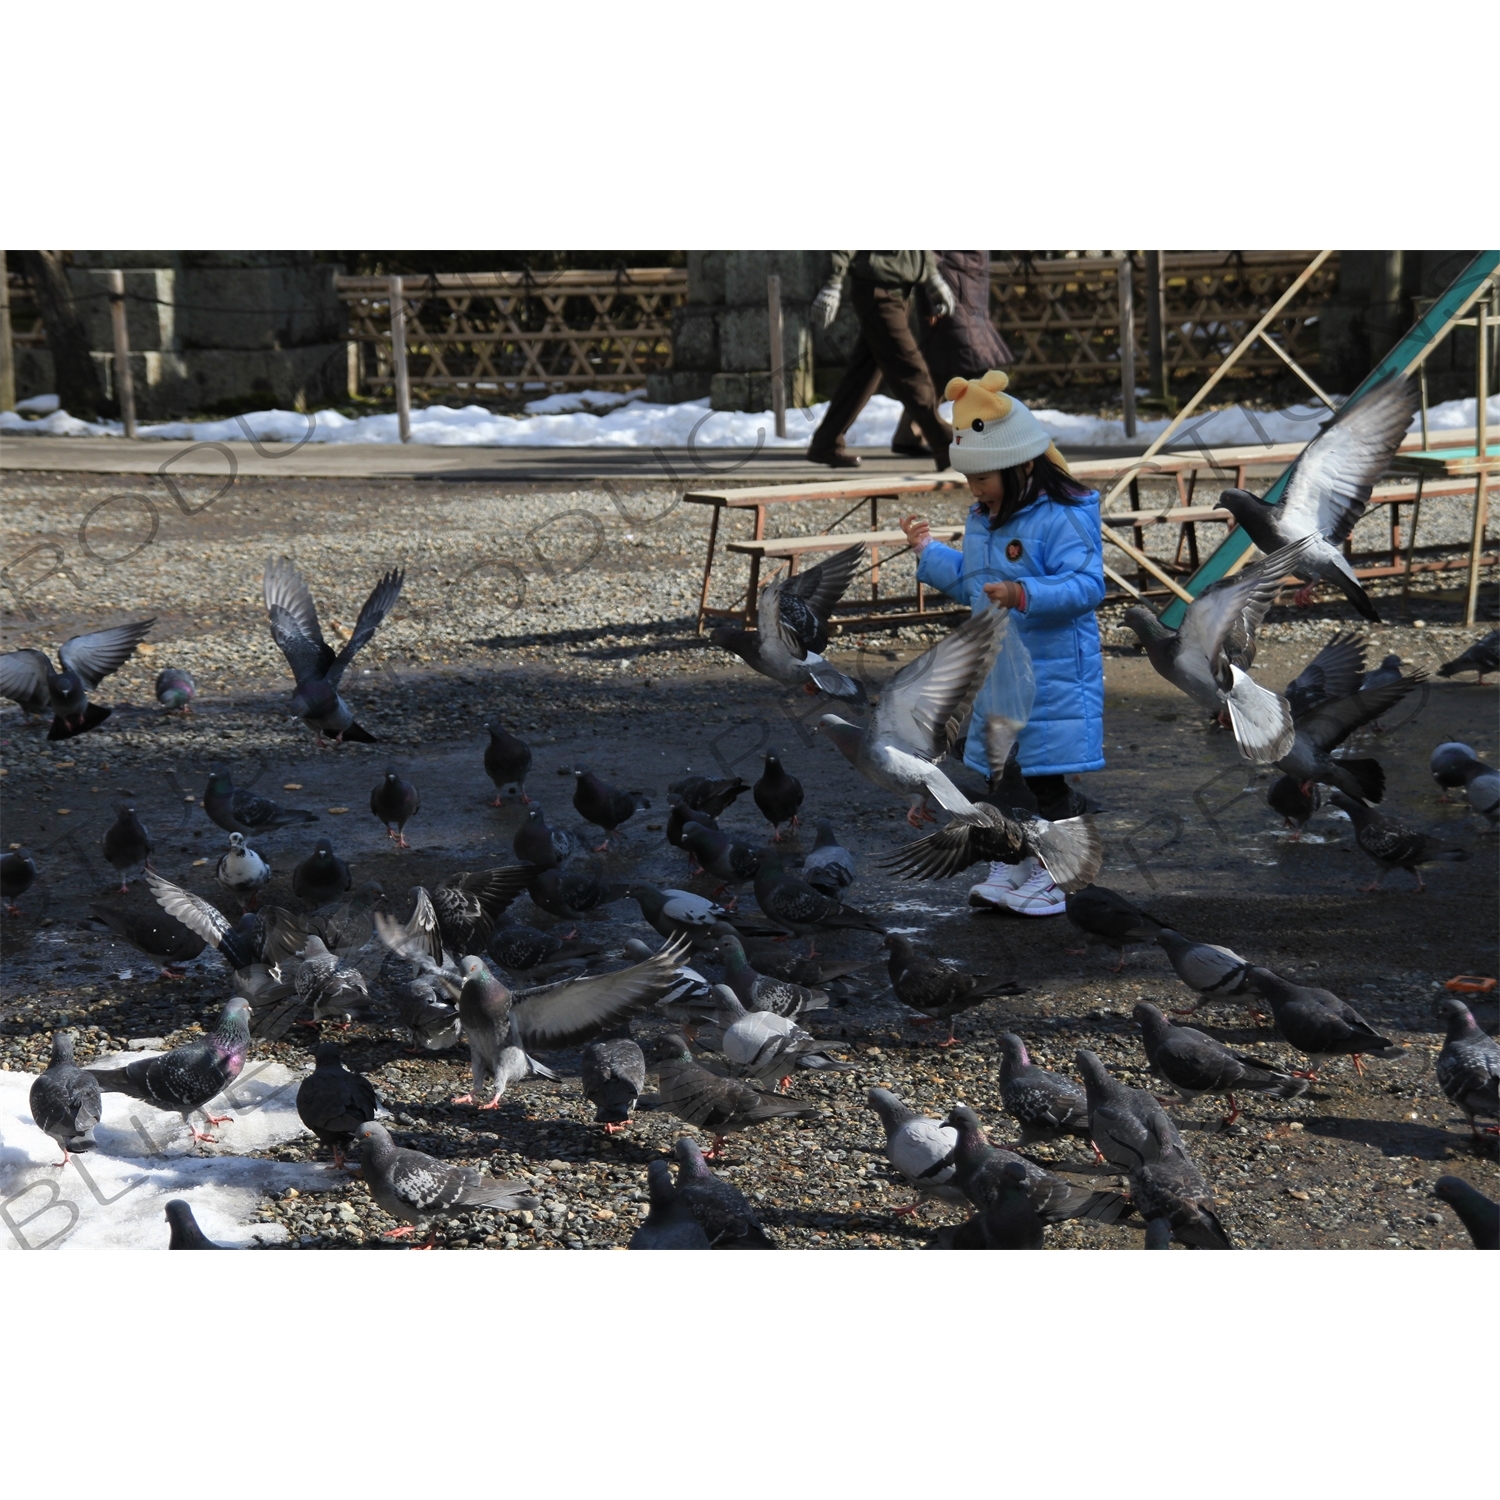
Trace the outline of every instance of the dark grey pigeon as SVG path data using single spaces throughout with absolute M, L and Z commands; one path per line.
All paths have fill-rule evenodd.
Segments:
M 760 1223 L 750 1203 L 735 1186 L 717 1177 L 709 1167 L 701 1150 L 692 1139 L 684 1137 L 675 1142 L 673 1154 L 678 1166 L 676 1185 L 678 1200 L 686 1205 L 708 1237 L 710 1248 L 734 1250 L 767 1250 L 777 1248 Z
M 496 923 L 535 875 L 526 865 L 496 867 L 475 873 L 459 872 L 444 879 L 430 894 L 445 950 L 456 959 L 471 953 L 482 953 L 489 941 Z
M 1441 665 L 1437 670 L 1438 676 L 1445 678 L 1472 670 L 1476 672 L 1478 685 L 1483 685 L 1485 675 L 1500 670 L 1500 629 L 1497 629 L 1471 646 L 1458 657 Z
M 688 1044 L 680 1035 L 670 1033 L 656 1038 L 646 1051 L 648 1071 L 657 1075 L 659 1088 L 651 1107 L 663 1109 L 687 1123 L 715 1133 L 709 1156 L 718 1156 L 727 1134 L 773 1119 L 811 1117 L 817 1107 L 795 1098 L 766 1094 L 749 1084 L 712 1073 L 693 1060 Z
M 1463 1179 L 1449 1174 L 1437 1179 L 1434 1185 L 1433 1194 L 1451 1207 L 1469 1233 L 1474 1246 L 1478 1250 L 1500 1250 L 1500 1204 L 1488 1198 Z
M 1195 1029 L 1171 1024 L 1158 1008 L 1146 1002 L 1138 1002 L 1132 1012 L 1142 1031 L 1144 1048 L 1153 1071 L 1170 1083 L 1187 1102 L 1206 1092 L 1226 1094 L 1231 1112 L 1222 1123 L 1233 1124 L 1241 1112 L 1234 1093 L 1257 1093 L 1283 1099 L 1296 1098 L 1307 1091 L 1307 1083 L 1256 1058 L 1233 1052 L 1215 1039 Z
M 753 935 L 784 936 L 784 929 L 755 923 L 731 914 L 727 909 L 701 895 L 672 888 L 661 889 L 645 883 L 636 883 L 625 888 L 624 894 L 637 901 L 646 922 L 669 941 L 685 936 L 696 950 L 705 951 L 713 949 L 725 932 Z
M 561 865 L 571 854 L 572 838 L 565 831 L 552 829 L 547 823 L 543 809 L 535 800 L 531 800 L 530 810 L 514 837 L 512 848 L 517 858 L 542 872 Z
M 35 715 L 54 714 L 47 738 L 53 741 L 70 738 L 95 728 L 109 718 L 113 710 L 89 703 L 89 694 L 97 690 L 103 678 L 120 669 L 155 623 L 155 617 L 69 638 L 60 648 L 61 671 L 55 671 L 46 653 L 31 647 L 0 654 L 0 695 L 18 703 L 25 713 Z
M 917 1194 L 908 1205 L 893 1211 L 898 1217 L 915 1212 L 928 1198 L 961 1205 L 967 1201 L 955 1181 L 953 1155 L 958 1133 L 953 1127 L 909 1108 L 896 1094 L 882 1088 L 871 1088 L 866 1095 L 866 1105 L 877 1113 L 885 1133 L 885 1154 L 891 1165 Z
M 707 1250 L 712 1248 L 705 1232 L 689 1208 L 680 1198 L 673 1184 L 670 1165 L 659 1157 L 648 1164 L 648 1187 L 650 1211 L 633 1235 L 627 1247 L 631 1250 Z
M 1401 680 L 1403 673 L 1403 661 L 1399 654 L 1388 652 L 1376 669 L 1366 672 L 1360 685 L 1362 690 L 1386 686 Z
M 54 1032 L 49 1066 L 31 1085 L 29 1096 L 30 1111 L 35 1124 L 63 1150 L 63 1161 L 57 1165 L 66 1166 L 73 1152 L 83 1153 L 96 1148 L 94 1131 L 102 1116 L 101 1093 L 96 1080 L 73 1063 L 73 1034 L 63 1031 Z
M 1156 1160 L 1144 1162 L 1131 1169 L 1130 1180 L 1133 1207 L 1151 1225 L 1165 1219 L 1170 1225 L 1173 1237 L 1185 1245 L 1200 1249 L 1230 1250 L 1235 1248 L 1217 1215 L 1212 1195 L 1199 1170 L 1184 1151 L 1175 1149 L 1166 1152 Z
M 1401 868 L 1415 875 L 1418 894 L 1426 888 L 1418 866 L 1432 862 L 1463 862 L 1471 857 L 1471 851 L 1447 844 L 1388 815 L 1377 811 L 1338 791 L 1330 793 L 1330 800 L 1349 815 L 1355 827 L 1357 845 L 1382 868 L 1380 876 L 1362 889 L 1366 894 L 1376 890 L 1393 870 Z
M 15 904 L 16 899 L 29 890 L 38 873 L 36 864 L 29 850 L 22 848 L 5 852 L 0 858 L 0 896 L 4 897 L 8 915 L 19 916 L 19 909 Z
M 882 946 L 889 950 L 888 970 L 893 991 L 902 1003 L 930 1020 L 948 1022 L 948 1037 L 938 1045 L 948 1046 L 956 1043 L 955 1022 L 957 1015 L 991 999 L 1025 994 L 1025 987 L 1013 980 L 991 980 L 987 975 L 964 973 L 945 960 L 919 955 L 903 935 L 886 936 Z
M 153 847 L 150 832 L 137 816 L 134 806 L 121 803 L 117 808 L 116 820 L 104 833 L 102 843 L 105 858 L 121 877 L 120 894 L 128 892 L 128 883 L 125 878 L 126 871 L 138 866 L 148 866 Z
M 292 877 L 292 891 L 301 900 L 319 906 L 335 901 L 352 887 L 352 878 L 348 865 L 335 854 L 330 838 L 324 836 L 317 840 L 313 854 L 300 862 L 294 869 Z
M 196 1140 L 211 1141 L 215 1139 L 192 1125 L 191 1115 L 202 1112 L 209 1127 L 226 1122 L 233 1117 L 213 1115 L 206 1106 L 240 1074 L 250 1049 L 249 1022 L 252 1008 L 237 996 L 225 1005 L 217 1030 L 201 1039 L 157 1056 L 137 1058 L 122 1065 L 86 1069 L 103 1091 L 123 1093 L 147 1103 L 160 1110 L 178 1113 Z
M 715 817 L 705 812 L 695 810 L 679 799 L 671 804 L 665 826 L 666 840 L 673 847 L 682 847 L 682 837 L 688 824 L 693 824 L 716 831 L 719 826 Z
M 855 882 L 857 873 L 853 854 L 839 843 L 830 819 L 819 819 L 816 824 L 817 834 L 814 846 L 804 860 L 802 875 L 807 883 L 825 894 L 836 897 Z
M 1126 945 L 1152 942 L 1165 925 L 1142 910 L 1127 898 L 1114 890 L 1096 885 L 1090 885 L 1066 896 L 1066 916 L 1071 923 L 1086 935 L 1087 940 L 1116 948 L 1120 956 L 1113 972 L 1119 973 L 1123 969 Z
M 585 821 L 602 829 L 605 834 L 604 842 L 593 850 L 597 853 L 608 850 L 609 838 L 618 832 L 623 837 L 621 826 L 638 811 L 650 808 L 650 801 L 639 791 L 621 791 L 605 783 L 591 772 L 579 770 L 575 773 L 574 809 Z
M 1362 1055 L 1397 1055 L 1390 1040 L 1379 1035 L 1356 1009 L 1326 989 L 1293 984 L 1268 970 L 1254 965 L 1248 972 L 1250 987 L 1272 1004 L 1277 1032 L 1293 1047 L 1315 1059 L 1324 1056 L 1351 1055 L 1357 1072 L 1363 1074 Z M 1317 1081 L 1317 1073 L 1293 1074 Z
M 1123 1085 L 1111 1075 L 1094 1052 L 1081 1048 L 1074 1057 L 1085 1085 L 1090 1113 L 1090 1137 L 1103 1160 L 1129 1170 L 1175 1150 L 1186 1154 L 1180 1136 L 1152 1093 Z
M 208 1239 L 199 1226 L 190 1205 L 186 1200 L 174 1199 L 165 1204 L 165 1216 L 170 1226 L 169 1250 L 221 1250 L 226 1248 Z
M 1022 1039 L 1014 1033 L 1005 1033 L 999 1038 L 1002 1057 L 1000 1076 L 1002 1102 L 1006 1111 L 1020 1123 L 1027 1134 L 1034 1138 L 1066 1133 L 1088 1136 L 1088 1102 L 1084 1090 L 1071 1080 L 1033 1064 Z
M 486 773 L 496 788 L 496 794 L 491 806 L 502 806 L 502 795 L 510 790 L 528 804 L 532 801 L 523 788 L 532 763 L 532 752 L 527 744 L 507 731 L 496 718 L 485 725 L 490 737 L 484 752 L 483 762 Z
M 426 1249 L 435 1244 L 437 1223 L 468 1209 L 487 1209 L 498 1213 L 539 1207 L 540 1200 L 524 1191 L 528 1184 L 519 1180 L 501 1181 L 488 1176 L 472 1167 L 445 1162 L 418 1151 L 397 1147 L 384 1126 L 370 1120 L 358 1128 L 362 1173 L 378 1206 L 393 1217 L 406 1221 L 402 1227 L 386 1232 L 387 1239 L 402 1236 L 423 1225 L 431 1224 Z
M 338 691 L 342 676 L 357 653 L 367 644 L 400 596 L 405 572 L 393 569 L 380 579 L 363 605 L 350 638 L 336 655 L 323 638 L 314 602 L 306 584 L 288 558 L 268 559 L 263 578 L 263 590 L 272 636 L 292 670 L 295 686 L 289 708 L 316 732 L 320 747 L 326 734 L 341 742 L 345 739 L 373 744 L 375 738 L 359 725 Z
M 295 1102 L 298 1117 L 322 1144 L 333 1150 L 335 1168 L 343 1168 L 345 1151 L 350 1149 L 360 1125 L 375 1118 L 379 1102 L 374 1088 L 367 1078 L 346 1068 L 343 1063 L 341 1050 L 335 1043 L 319 1043 L 315 1051 L 315 1070 L 299 1084 Z
M 387 768 L 382 781 L 371 793 L 370 802 L 371 812 L 385 825 L 388 837 L 402 850 L 410 847 L 404 836 L 404 826 L 420 809 L 420 796 L 414 785 L 401 777 L 393 766 Z
M 564 939 L 552 932 L 545 932 L 521 923 L 507 922 L 494 928 L 485 951 L 502 969 L 513 972 L 526 972 L 556 956 L 564 946 Z
M 269 831 L 293 824 L 317 822 L 317 815 L 304 809 L 286 808 L 247 789 L 235 789 L 229 772 L 220 766 L 212 770 L 203 798 L 203 807 L 209 819 L 225 830 L 250 835 Z
M 669 786 L 669 793 L 680 800 L 689 811 L 700 813 L 712 823 L 727 810 L 739 796 L 750 789 L 750 785 L 738 776 L 718 780 L 694 775 Z
M 1455 996 L 1443 996 L 1434 1008 L 1447 1027 L 1445 1042 L 1436 1063 L 1436 1077 L 1446 1097 L 1464 1112 L 1476 1137 L 1482 1134 L 1475 1122 L 1476 1115 L 1500 1120 L 1500 1046 L 1477 1025 L 1468 1006 Z M 1497 1134 L 1496 1127 L 1489 1127 L 1486 1133 Z
M 1427 678 L 1425 672 L 1420 671 L 1385 685 L 1366 688 L 1318 705 L 1295 720 L 1295 739 L 1289 751 L 1275 763 L 1277 769 L 1303 783 L 1320 783 L 1367 802 L 1380 802 L 1385 792 L 1385 770 L 1372 758 L 1336 757 L 1331 753 L 1357 729 L 1374 723 Z
M 335 1018 L 344 1029 L 368 1013 L 371 1005 L 367 982 L 362 972 L 331 954 L 321 939 L 314 934 L 306 938 L 302 962 L 295 975 L 295 990 L 302 1002 L 311 1007 L 313 1023 Z
M 122 939 L 156 963 L 164 977 L 182 977 L 179 966 L 201 955 L 206 945 L 204 939 L 180 920 L 164 911 L 154 910 L 150 913 L 117 911 L 99 904 L 89 906 L 90 914 Z
M 559 869 L 550 869 L 532 873 L 526 885 L 527 892 L 533 904 L 539 909 L 564 920 L 575 921 L 632 893 L 632 888 L 623 883 L 606 880 L 599 869 L 587 871 Z
M 1285 695 L 1294 719 L 1300 719 L 1322 704 L 1342 698 L 1360 690 L 1368 674 L 1364 673 L 1366 642 L 1364 637 L 1356 632 L 1336 632 L 1297 677 L 1287 684 Z
M 1283 775 L 1270 785 L 1266 794 L 1267 805 L 1284 818 L 1286 826 L 1293 831 L 1293 841 L 1299 841 L 1307 823 L 1323 802 L 1322 791 L 1316 783 L 1299 781 L 1292 777 Z
M 1043 1248 L 1046 1222 L 1035 1207 L 1026 1162 L 1016 1159 L 1004 1162 L 992 1176 L 988 1198 L 988 1207 L 960 1226 L 940 1229 L 930 1248 L 968 1250 L 1038 1250 Z
M 695 823 L 684 825 L 679 845 L 701 871 L 717 879 L 721 883 L 712 895 L 717 900 L 727 890 L 754 878 L 768 852 L 763 846 L 756 846 L 732 839 L 724 832 Z
M 1493 832 L 1500 823 L 1500 774 L 1476 759 L 1471 765 L 1465 768 L 1464 779 L 1465 799 L 1472 811 L 1486 820 Z
M 638 1098 L 645 1088 L 646 1074 L 645 1057 L 639 1045 L 630 1038 L 594 1041 L 584 1048 L 582 1056 L 582 1080 L 584 1096 L 596 1107 L 594 1122 L 602 1125 L 606 1134 L 615 1134 L 627 1129 Z
M 1152 1220 L 1147 1224 L 1143 1249 L 1151 1250 L 1166 1250 L 1170 1248 L 1173 1232 L 1173 1225 L 1170 1217 L 1160 1217 Z
M 785 770 L 776 755 L 767 753 L 764 758 L 764 767 L 762 775 L 753 786 L 752 793 L 756 804 L 773 828 L 773 842 L 781 842 L 780 826 L 787 822 L 794 828 L 798 826 L 798 811 L 805 797 L 800 781 Z
M 192 675 L 182 669 L 167 667 L 159 672 L 154 685 L 155 694 L 158 702 L 167 711 L 180 711 L 185 714 L 191 714 L 191 702 L 197 692 Z
M 420 1047 L 429 1051 L 441 1051 L 457 1045 L 463 1031 L 457 1009 L 449 1000 L 437 974 L 425 974 L 407 980 L 396 989 L 395 998 L 399 1019 L 408 1032 L 412 1048 Z
M 854 929 L 883 933 L 884 929 L 873 916 L 842 904 L 839 899 L 816 889 L 786 870 L 778 854 L 768 850 L 754 877 L 754 888 L 757 904 L 768 919 L 786 931 L 812 939 L 809 952 L 815 952 L 816 934 L 829 930 Z

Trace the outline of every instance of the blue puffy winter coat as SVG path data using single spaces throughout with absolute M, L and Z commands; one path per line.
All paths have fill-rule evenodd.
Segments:
M 1095 610 L 1105 595 L 1098 495 L 1095 491 L 1071 505 L 1042 497 L 992 531 L 988 513 L 978 508 L 968 516 L 961 552 L 934 539 L 921 551 L 916 577 L 970 608 L 982 599 L 983 584 L 1017 580 L 1026 588 L 1027 608 L 1010 614 L 1032 658 L 1037 689 L 1031 718 L 1019 736 L 1018 753 L 1023 775 L 1041 775 L 1085 772 L 1103 769 L 1103 664 Z M 983 725 L 975 718 L 966 741 L 964 761 L 981 774 L 989 775 L 983 742 Z

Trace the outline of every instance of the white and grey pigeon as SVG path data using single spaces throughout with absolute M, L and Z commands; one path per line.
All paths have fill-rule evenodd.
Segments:
M 898 671 L 884 688 L 869 725 L 864 729 L 833 714 L 822 715 L 819 727 L 865 779 L 910 801 L 906 820 L 914 827 L 937 818 L 926 809 L 930 798 L 954 814 L 974 814 L 975 808 L 936 764 L 958 743 L 975 699 L 992 668 L 1005 640 L 1008 610 L 991 606 L 983 608 L 941 641 Z
M 1500 774 L 1481 761 L 1476 759 L 1464 769 L 1464 784 L 1465 798 L 1471 811 L 1486 820 L 1492 830 L 1500 823 Z
M 242 834 L 235 832 L 229 834 L 229 848 L 218 862 L 215 873 L 218 883 L 225 889 L 242 899 L 252 898 L 272 879 L 272 870 L 256 851 L 248 847 Z
M 1238 994 L 1246 988 L 1249 962 L 1227 947 L 1196 941 L 1170 928 L 1161 928 L 1154 939 L 1165 952 L 1178 978 L 1201 997 L 1186 1013 L 1196 1011 L 1205 1001 Z
M 1313 550 L 1319 539 L 1308 535 L 1205 590 L 1186 610 L 1180 630 L 1173 634 L 1150 610 L 1137 604 L 1126 611 L 1123 620 L 1136 633 L 1157 673 L 1214 714 L 1227 713 L 1242 755 L 1251 762 L 1265 765 L 1278 760 L 1291 749 L 1295 736 L 1292 713 L 1285 697 L 1259 685 L 1235 661 L 1254 636 L 1288 574 L 1295 574 L 1304 556 Z
M 967 1201 L 964 1193 L 953 1182 L 956 1169 L 952 1159 L 958 1138 L 956 1129 L 934 1118 L 922 1115 L 908 1107 L 897 1095 L 886 1089 L 872 1088 L 867 1092 L 866 1103 L 880 1118 L 886 1137 L 885 1153 L 892 1166 L 910 1185 L 917 1195 L 909 1205 L 895 1211 L 898 1215 L 915 1212 L 928 1198 L 961 1205 Z
M 829 1055 L 824 1044 L 787 1017 L 767 1010 L 746 1010 L 731 987 L 716 984 L 713 991 L 717 1008 L 715 1025 L 700 1028 L 698 1040 L 704 1047 L 721 1052 L 729 1065 L 731 1076 L 750 1079 L 758 1084 L 789 1085 L 796 1067 L 851 1072 L 851 1065 L 839 1062 Z
M 295 978 L 296 993 L 303 1003 L 312 1006 L 312 1023 L 335 1018 L 345 1028 L 370 1009 L 370 997 L 364 975 L 329 951 L 320 937 L 312 934 L 306 938 L 302 961 Z
M 678 964 L 672 986 L 656 1003 L 656 1010 L 670 1019 L 690 1024 L 712 1017 L 716 1008 L 710 981 L 695 969 L 685 964 Z M 652 958 L 654 950 L 640 939 L 628 939 L 623 946 L 623 955 L 636 963 Z
M 1435 747 L 1430 758 L 1430 770 L 1434 780 L 1442 790 L 1440 801 L 1451 801 L 1448 792 L 1464 785 L 1465 774 L 1471 763 L 1480 763 L 1473 747 L 1465 743 L 1456 741 L 1445 741 Z
M 1289 569 L 1311 585 L 1322 579 L 1337 585 L 1364 618 L 1378 623 L 1380 617 L 1340 549 L 1365 511 L 1373 489 L 1399 447 L 1419 404 L 1417 389 L 1408 376 L 1393 376 L 1344 406 L 1299 455 L 1279 503 L 1271 506 L 1245 490 L 1229 489 L 1222 492 L 1219 504 L 1230 512 L 1255 545 L 1267 555 L 1308 537 L 1312 543 Z
M 805 857 L 801 875 L 805 882 L 826 894 L 836 898 L 855 881 L 857 873 L 853 854 L 839 843 L 830 820 L 821 818 L 817 822 L 817 837 L 813 848 Z

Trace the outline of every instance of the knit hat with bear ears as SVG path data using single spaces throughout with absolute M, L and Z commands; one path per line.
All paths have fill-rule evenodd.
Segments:
M 990 371 L 977 381 L 955 376 L 945 388 L 945 397 L 954 403 L 953 422 L 955 433 L 949 456 L 953 468 L 966 475 L 1012 468 L 1045 454 L 1066 473 L 1066 463 L 1035 416 L 1019 400 L 1005 393 L 1009 377 L 1001 371 Z

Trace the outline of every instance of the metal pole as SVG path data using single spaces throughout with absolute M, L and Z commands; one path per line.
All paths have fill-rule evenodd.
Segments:
M 1145 251 L 1147 331 L 1149 383 L 1154 398 L 1165 403 L 1170 399 L 1165 353 L 1166 352 L 1162 255 L 1161 251 Z
M 123 270 L 113 270 L 107 273 L 112 316 L 114 351 L 114 377 L 115 391 L 126 438 L 133 439 L 136 435 L 135 409 L 126 313 Z
M 389 292 L 393 355 L 393 370 L 400 442 L 410 442 L 410 397 L 408 379 L 403 286 L 403 278 L 397 274 L 389 277 Z
M 1488 355 L 1487 346 L 1489 295 L 1476 302 L 1476 354 L 1477 368 L 1476 391 L 1476 483 L 1465 623 L 1472 627 L 1476 622 L 1476 615 L 1480 560 L 1482 553 L 1487 516 L 1487 490 L 1489 475 L 1487 448 Z
M 8 276 L 5 251 L 0 250 L 0 411 L 14 410 L 16 400 L 16 392 L 13 341 L 8 288 Z
M 771 398 L 776 437 L 783 438 L 787 436 L 784 370 L 784 326 L 781 299 L 781 283 L 779 275 L 774 274 L 767 277 L 769 330 Z
M 1119 307 L 1119 336 L 1123 421 L 1125 436 L 1132 439 L 1136 434 L 1134 317 L 1133 308 L 1133 273 L 1131 260 L 1128 254 L 1118 261 L 1117 280 Z

